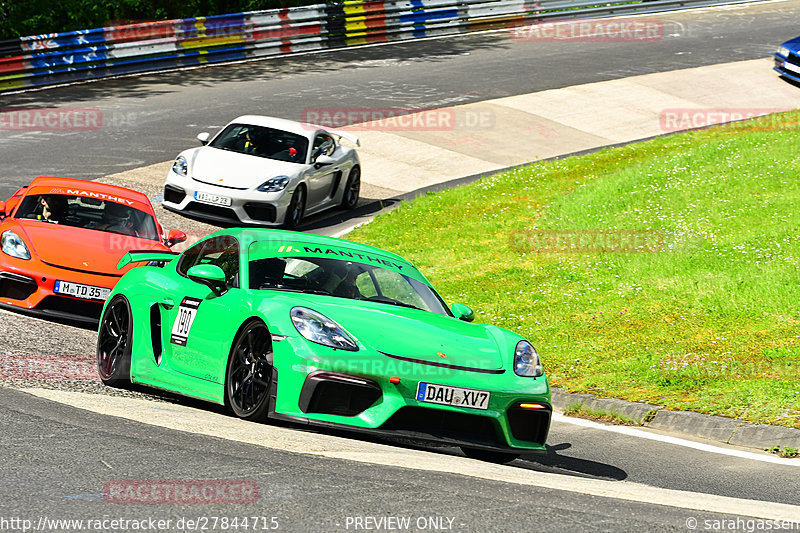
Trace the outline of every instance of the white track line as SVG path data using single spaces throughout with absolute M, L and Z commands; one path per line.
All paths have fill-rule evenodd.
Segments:
M 584 419 L 569 417 L 553 412 L 553 421 L 559 423 L 566 423 L 597 430 L 607 431 L 633 437 L 651 440 L 694 449 L 701 451 L 768 463 L 796 467 L 800 467 L 800 459 L 788 459 L 735 449 L 724 448 L 710 444 L 702 443 L 671 436 L 654 433 L 628 426 L 607 425 Z

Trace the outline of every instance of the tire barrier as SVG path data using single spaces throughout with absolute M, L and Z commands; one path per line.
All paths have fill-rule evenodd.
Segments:
M 456 34 L 534 24 L 554 19 L 576 19 L 627 14 L 653 13 L 685 8 L 740 3 L 747 0 L 640 0 L 619 4 L 555 0 L 419 0 L 359 1 L 335 3 L 205 17 L 148 22 L 69 32 L 28 36 L 0 42 L 0 92 L 116 76 L 293 53 Z

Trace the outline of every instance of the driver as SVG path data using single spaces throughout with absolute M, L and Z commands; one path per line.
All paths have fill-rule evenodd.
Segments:
M 274 287 L 279 285 L 284 276 L 286 263 L 283 259 L 277 258 L 268 258 L 251 261 L 249 265 L 249 280 L 251 289 L 259 289 L 267 287 Z
M 343 261 L 335 260 L 331 267 L 328 279 L 324 285 L 325 290 L 336 296 L 353 299 L 361 299 L 362 295 L 357 287 L 356 277 L 359 272 L 353 263 Z
M 37 217 L 37 219 L 57 224 L 63 220 L 67 213 L 68 209 L 67 201 L 65 197 L 58 195 L 48 195 L 40 197 L 39 201 L 41 212 Z
M 259 151 L 260 147 L 259 148 L 260 143 L 254 131 L 247 129 L 244 134 L 245 138 L 244 148 L 244 152 L 250 154 L 255 154 Z
M 105 231 L 131 235 L 135 235 L 132 209 L 128 207 L 111 201 L 107 201 L 104 207 L 103 214 L 103 222 L 96 228 Z

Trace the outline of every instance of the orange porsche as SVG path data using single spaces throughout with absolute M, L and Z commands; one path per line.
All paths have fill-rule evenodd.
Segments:
M 117 270 L 116 265 L 127 252 L 133 250 L 168 251 L 171 246 L 186 239 L 186 234 L 172 229 L 166 235 L 156 219 L 152 206 L 146 195 L 126 188 L 76 179 L 56 177 L 38 177 L 29 186 L 19 189 L 8 201 L 0 203 L 0 307 L 10 307 L 39 315 L 96 322 L 108 294 L 127 269 Z

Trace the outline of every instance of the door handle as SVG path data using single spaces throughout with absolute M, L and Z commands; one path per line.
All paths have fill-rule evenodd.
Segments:
M 172 309 L 175 305 L 175 304 L 173 300 L 169 298 L 164 298 L 159 301 L 159 303 L 167 309 Z

